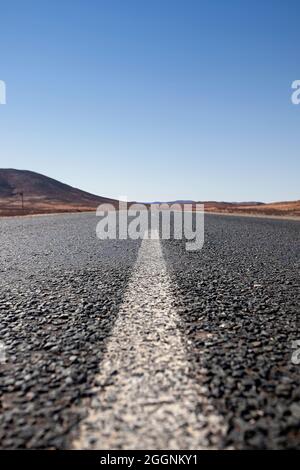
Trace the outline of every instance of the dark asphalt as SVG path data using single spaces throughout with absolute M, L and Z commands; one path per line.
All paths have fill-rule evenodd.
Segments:
M 0 448 L 65 448 L 69 446 L 72 432 L 80 418 L 82 401 L 91 395 L 93 380 L 105 350 L 105 341 L 110 333 L 140 245 L 140 241 L 101 241 L 96 238 L 96 218 L 92 215 L 61 215 L 57 216 L 1 220 L 1 265 L 0 328 L 0 340 L 5 344 L 7 359 L 6 364 L 0 364 L 1 377 L 0 388 L 1 409 L 0 422 Z
M 125 291 L 132 274 L 141 241 L 100 241 L 95 237 L 96 220 L 95 216 L 82 214 L 0 220 L 0 341 L 5 345 L 6 362 L 0 364 L 0 448 L 68 448 L 77 431 L 83 412 L 93 395 L 94 379 L 97 373 Z M 292 341 L 300 339 L 299 322 L 299 277 L 300 257 L 299 242 L 300 222 L 222 216 L 205 216 L 205 247 L 199 252 L 186 252 L 184 241 L 162 241 L 163 253 L 173 284 L 177 310 L 182 320 L 181 330 L 190 341 L 189 355 L 195 380 L 205 384 L 209 391 L 209 400 L 228 425 L 228 432 L 220 446 L 238 448 L 300 448 L 300 366 L 292 363 Z
M 163 241 L 163 250 L 176 290 L 177 310 L 183 320 L 184 332 L 192 343 L 191 359 L 195 364 L 194 376 L 204 382 L 209 390 L 209 397 L 215 409 L 226 419 L 228 430 L 223 446 L 241 449 L 280 448 L 300 448 L 300 365 L 292 365 L 292 341 L 300 338 L 300 223 L 265 219 L 210 215 L 205 217 L 205 244 L 200 252 L 187 252 L 182 241 Z

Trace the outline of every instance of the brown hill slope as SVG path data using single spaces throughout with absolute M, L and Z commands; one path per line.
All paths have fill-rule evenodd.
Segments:
M 106 198 L 94 195 L 80 190 L 43 175 L 31 171 L 10 169 L 0 169 L 0 215 L 14 215 L 18 213 L 24 213 L 28 214 L 33 213 L 70 212 L 94 210 L 99 204 L 108 203 L 117 204 L 116 200 Z M 24 205 L 23 210 L 22 208 L 22 194 Z

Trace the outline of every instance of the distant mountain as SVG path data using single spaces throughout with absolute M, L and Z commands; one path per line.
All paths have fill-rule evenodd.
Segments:
M 165 203 L 170 204 L 180 204 L 184 209 L 184 204 L 193 204 L 195 211 L 196 209 L 196 204 L 204 204 L 204 208 L 205 212 L 212 213 L 232 214 L 251 215 L 260 215 L 277 216 L 300 217 L 300 200 L 282 202 L 266 203 L 254 201 L 240 202 L 212 201 L 202 201 L 180 200 L 170 201 Z M 163 204 L 163 201 L 156 201 L 151 204 Z
M 144 202 L 141 204 L 193 204 L 197 204 L 197 203 L 201 204 L 217 206 L 245 206 L 251 206 L 264 205 L 264 203 L 255 201 L 253 202 L 232 202 L 220 201 L 222 202 L 214 201 L 200 201 L 190 200 L 178 199 L 180 200 L 166 201 L 160 201 Z
M 214 213 L 241 214 L 279 216 L 291 216 L 300 217 L 300 200 L 295 201 L 277 202 L 272 203 L 250 202 L 235 202 L 237 203 L 229 202 L 218 202 L 214 201 L 204 202 L 205 211 Z
M 0 169 L 0 212 L 1 214 L 15 210 L 17 211 L 21 209 L 22 199 L 23 194 L 24 206 L 24 210 L 29 213 L 44 212 L 56 212 L 94 210 L 99 205 L 103 203 L 117 204 L 116 200 L 106 198 L 89 193 L 60 182 L 56 180 L 32 171 L 11 169 Z
M 175 200 L 173 201 L 155 201 L 143 203 L 146 204 L 191 204 L 196 202 L 192 200 Z

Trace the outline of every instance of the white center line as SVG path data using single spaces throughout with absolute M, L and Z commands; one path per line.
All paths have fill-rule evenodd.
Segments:
M 216 415 L 207 397 L 206 389 L 188 376 L 191 364 L 187 358 L 186 345 L 179 328 L 180 318 L 176 312 L 171 280 L 168 274 L 161 249 L 160 240 L 154 238 L 152 233 L 152 239 L 143 239 L 134 272 L 127 288 L 119 314 L 108 341 L 104 359 L 100 365 L 100 371 L 97 377 L 98 391 L 93 399 L 86 418 L 81 423 L 78 437 L 73 443 L 73 447 L 79 449 L 201 449 L 217 447 L 218 440 L 226 430 L 220 417 Z M 214 445 L 207 435 L 214 436 Z

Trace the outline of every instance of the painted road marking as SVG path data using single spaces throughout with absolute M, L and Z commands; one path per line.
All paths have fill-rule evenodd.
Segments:
M 159 239 L 153 239 L 155 234 L 150 234 L 152 239 L 143 239 L 135 268 L 120 308 L 119 315 L 107 344 L 105 356 L 99 367 L 100 371 L 97 377 L 97 392 L 92 401 L 86 417 L 81 423 L 78 436 L 72 447 L 79 449 L 201 449 L 218 447 L 218 442 L 225 430 L 222 420 L 215 412 L 207 397 L 207 390 L 188 376 L 192 362 L 188 361 L 185 340 L 178 325 L 181 317 L 176 313 L 172 284 L 164 260 Z M 208 440 L 208 434 L 214 435 L 215 443 Z

